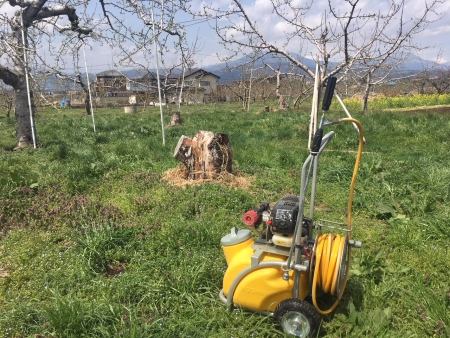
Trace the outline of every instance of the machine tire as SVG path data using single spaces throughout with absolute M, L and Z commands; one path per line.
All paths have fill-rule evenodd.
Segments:
M 284 332 L 296 337 L 316 337 L 320 327 L 322 319 L 320 315 L 312 305 L 304 300 L 293 298 L 281 301 L 274 312 L 274 316 L 282 328 Z M 299 330 L 299 326 L 303 326 L 303 328 Z

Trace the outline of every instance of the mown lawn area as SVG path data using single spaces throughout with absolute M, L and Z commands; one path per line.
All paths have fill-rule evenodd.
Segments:
M 223 104 L 192 107 L 182 110 L 183 125 L 165 129 L 166 145 L 162 145 L 159 109 L 153 108 L 125 115 L 122 108 L 95 111 L 96 133 L 91 118 L 78 109 L 60 111 L 40 110 L 35 118 L 40 148 L 15 151 L 14 120 L 0 117 L 0 336 L 9 337 L 284 337 L 271 318 L 239 309 L 229 310 L 218 298 L 226 265 L 219 240 L 235 226 L 245 228 L 241 221 L 242 214 L 264 201 L 275 202 L 288 193 L 299 194 L 301 166 L 307 155 L 308 109 L 268 112 L 256 104 L 246 113 L 239 104 Z M 366 139 L 354 200 L 354 238 L 363 242 L 363 249 L 355 250 L 347 290 L 337 310 L 323 319 L 321 335 L 325 337 L 450 337 L 450 164 L 450 114 L 429 112 L 387 112 L 353 113 L 363 126 Z M 163 179 L 166 172 L 180 165 L 172 156 L 180 135 L 194 136 L 199 129 L 229 134 L 234 155 L 234 171 L 250 183 L 249 187 L 233 187 L 216 181 L 181 187 Z M 334 130 L 336 135 L 321 158 L 317 198 L 317 216 L 336 221 L 345 221 L 349 186 L 358 142 L 357 133 L 349 123 L 326 127 L 325 131 Z M 343 117 L 338 112 L 330 112 L 329 118 Z

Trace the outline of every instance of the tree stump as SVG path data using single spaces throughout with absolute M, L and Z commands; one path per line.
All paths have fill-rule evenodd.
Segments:
M 289 108 L 289 105 L 285 97 L 281 95 L 279 97 L 279 109 L 285 110 Z
M 128 114 L 129 113 L 137 113 L 137 107 L 135 106 L 125 106 L 124 108 L 124 112 Z
M 181 136 L 174 152 L 174 157 L 185 165 L 188 171 L 188 179 L 196 180 L 203 179 L 214 179 L 221 173 L 225 171 L 231 173 L 232 169 L 233 153 L 229 141 L 229 136 L 226 134 L 210 132 L 211 131 L 198 131 L 197 135 L 192 138 Z
M 171 115 L 171 120 L 170 127 L 172 127 L 176 126 L 181 125 L 182 121 L 179 111 L 173 111 Z

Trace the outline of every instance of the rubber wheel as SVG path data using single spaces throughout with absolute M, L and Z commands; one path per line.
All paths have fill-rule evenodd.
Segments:
M 316 337 L 319 330 L 322 318 L 316 310 L 314 306 L 303 300 L 292 298 L 283 301 L 278 305 L 274 313 L 275 318 L 281 326 L 284 332 L 295 337 Z

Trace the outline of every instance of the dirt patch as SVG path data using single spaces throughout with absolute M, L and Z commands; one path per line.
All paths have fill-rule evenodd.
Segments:
M 7 270 L 3 268 L 0 268 L 0 278 L 5 278 L 9 276 L 9 274 Z
M 322 203 L 319 203 L 321 204 L 315 206 L 315 210 L 321 212 L 329 212 L 330 210 L 330 208 L 329 207 Z
M 188 185 L 200 185 L 204 183 L 211 182 L 215 182 L 227 186 L 236 188 L 247 189 L 251 184 L 251 180 L 243 176 L 238 172 L 233 173 L 229 173 L 225 171 L 222 173 L 217 175 L 217 177 L 213 179 L 207 179 L 191 180 L 187 179 L 188 175 L 187 169 L 181 164 L 176 168 L 170 169 L 164 173 L 162 179 L 172 184 L 177 186 L 184 187 Z
M 124 264 L 112 265 L 112 264 L 106 266 L 106 270 L 105 275 L 109 277 L 110 276 L 115 276 L 124 273 L 125 269 L 125 265 Z

